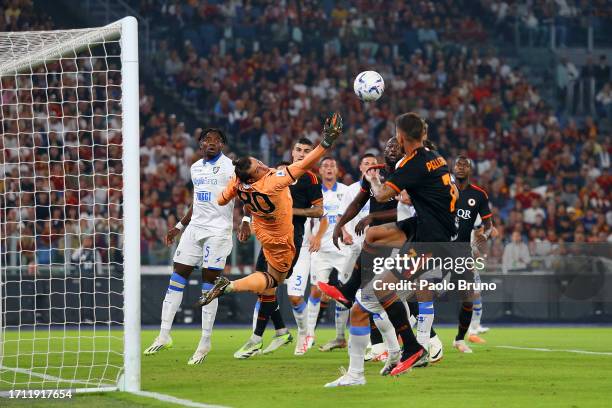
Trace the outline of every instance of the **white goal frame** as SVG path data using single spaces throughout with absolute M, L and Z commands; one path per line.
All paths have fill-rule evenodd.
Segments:
M 63 44 L 34 51 L 26 56 L 10 61 L 0 62 L 0 77 L 14 75 L 26 69 L 31 69 L 35 67 L 31 60 L 41 61 L 37 65 L 62 57 L 66 54 L 85 49 L 89 43 L 120 38 L 121 54 L 121 95 L 123 156 L 123 244 L 123 313 L 124 317 L 123 350 L 123 372 L 116 387 L 94 388 L 76 388 L 74 392 L 94 392 L 120 390 L 130 392 L 139 392 L 141 385 L 141 341 L 140 337 L 141 325 L 140 217 L 139 102 L 138 24 L 135 17 L 126 17 L 109 25 L 95 29 L 84 30 Z M 0 362 L 2 359 L 3 339 L 0 337 Z M 2 315 L 3 300 L 0 298 L 0 319 Z M 0 335 L 5 323 L 0 320 Z M 3 283 L 0 279 L 0 290 Z M 0 256 L 0 269 L 2 260 Z

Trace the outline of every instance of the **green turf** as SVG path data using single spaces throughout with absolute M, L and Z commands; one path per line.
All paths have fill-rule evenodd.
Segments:
M 496 328 L 486 335 L 487 345 L 474 347 L 475 353 L 471 355 L 459 355 L 450 347 L 453 329 L 440 329 L 439 333 L 445 344 L 445 356 L 442 362 L 430 368 L 416 369 L 400 378 L 383 378 L 377 375 L 381 363 L 366 363 L 367 386 L 325 390 L 322 385 L 339 377 L 338 367 L 349 365 L 346 351 L 323 353 L 313 350 L 302 357 L 293 357 L 293 346 L 280 350 L 274 354 L 241 361 L 233 359 L 232 354 L 250 335 L 247 329 L 236 330 L 220 329 L 213 333 L 213 350 L 202 366 L 189 367 L 186 363 L 198 341 L 199 330 L 177 330 L 173 332 L 174 348 L 142 360 L 142 389 L 205 403 L 237 407 L 324 407 L 377 406 L 400 407 L 406 406 L 459 407 L 609 407 L 612 394 L 612 355 L 597 355 L 505 349 L 494 347 L 501 345 L 612 352 L 612 329 L 608 328 Z M 22 401 L 0 400 L 0 406 L 55 406 L 120 407 L 167 406 L 154 400 L 120 393 L 101 395 L 78 395 L 71 400 L 54 403 L 28 400 Z M 144 331 L 142 341 L 143 350 L 156 336 L 156 331 Z M 325 342 L 333 336 L 333 330 L 320 330 L 318 343 Z M 0 389 L 6 389 L 5 372 Z M 65 362 L 75 363 L 65 356 Z

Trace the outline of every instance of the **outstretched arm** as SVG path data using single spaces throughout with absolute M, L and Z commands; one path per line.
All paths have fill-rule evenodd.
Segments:
M 217 199 L 218 204 L 222 206 L 227 205 L 237 194 L 238 182 L 236 177 L 233 175 L 225 189 Z

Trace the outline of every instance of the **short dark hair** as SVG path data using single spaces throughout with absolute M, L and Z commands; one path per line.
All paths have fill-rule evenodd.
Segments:
M 399 115 L 396 119 L 396 127 L 401 130 L 405 134 L 407 138 L 417 141 L 421 141 L 424 129 L 426 129 L 427 125 L 425 121 L 417 114 L 413 112 L 410 112 Z
M 301 144 L 311 146 L 315 145 L 314 144 L 311 140 L 305 137 L 300 137 L 296 142 L 295 144 Z
M 235 167 L 235 172 L 236 176 L 241 182 L 245 183 L 249 180 L 250 176 L 249 172 L 251 165 L 251 161 L 249 156 L 243 156 L 232 161 L 232 163 Z
M 326 156 L 324 157 L 320 160 L 319 165 L 321 165 L 326 161 L 331 160 L 335 162 L 337 160 L 334 157 L 330 156 Z
M 370 153 L 365 153 L 360 157 L 359 162 L 360 164 L 364 159 L 369 158 L 376 158 L 376 156 L 374 154 Z
M 466 160 L 471 169 L 472 167 L 473 169 L 473 161 L 468 157 L 464 155 L 459 155 L 455 160 L 455 164 L 460 160 Z
M 284 166 L 288 166 L 292 164 L 291 163 L 287 161 L 282 160 L 284 161 L 279 162 L 276 167 Z
M 223 144 L 227 144 L 227 139 L 224 133 L 221 129 L 217 128 L 207 128 L 203 130 L 202 131 L 199 136 L 199 140 L 197 141 L 201 142 L 203 138 L 204 138 L 210 133 L 217 133 L 220 137 Z

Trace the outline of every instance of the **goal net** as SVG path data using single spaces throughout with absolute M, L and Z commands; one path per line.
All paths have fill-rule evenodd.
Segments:
M 0 182 L 0 392 L 16 389 L 72 389 L 77 391 L 138 390 L 140 382 L 140 314 L 138 65 L 137 24 L 135 18 L 127 17 L 106 27 L 73 30 L 0 33 L 0 95 L 1 99 Z

